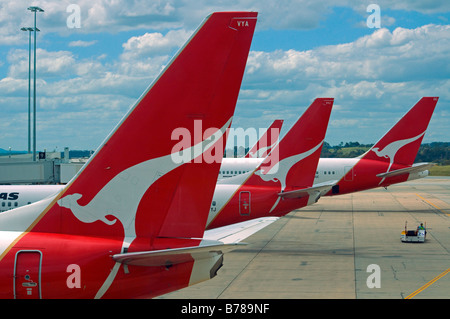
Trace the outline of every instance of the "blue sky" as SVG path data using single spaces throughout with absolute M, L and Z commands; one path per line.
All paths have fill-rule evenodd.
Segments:
M 350 141 L 374 143 L 423 96 L 440 96 L 439 101 L 423 142 L 450 141 L 450 53 L 450 2 L 442 0 L 410 1 L 359 1 L 294 0 L 280 1 L 265 0 L 195 1 L 180 0 L 158 1 L 87 0 L 53 1 L 0 1 L 0 110 L 2 117 L 0 128 L 0 149 L 27 150 L 28 35 L 19 28 L 33 25 L 33 17 L 26 7 L 36 4 L 46 11 L 37 15 L 38 36 L 37 65 L 37 149 L 62 150 L 67 146 L 73 149 L 95 149 L 206 16 L 213 11 L 250 10 L 260 12 L 232 127 L 263 129 L 278 117 L 285 120 L 282 135 L 316 97 L 335 97 L 335 102 L 325 140 L 333 145 Z M 368 28 L 366 20 L 372 12 L 366 10 L 371 2 L 380 6 L 381 28 Z M 68 28 L 67 19 L 73 12 L 66 10 L 72 3 L 80 8 L 80 28 Z

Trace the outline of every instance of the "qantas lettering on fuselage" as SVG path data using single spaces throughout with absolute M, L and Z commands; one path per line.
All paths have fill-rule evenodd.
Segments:
M 0 193 L 0 199 L 3 200 L 17 200 L 19 196 L 19 193 L 17 192 L 14 192 L 10 193 Z

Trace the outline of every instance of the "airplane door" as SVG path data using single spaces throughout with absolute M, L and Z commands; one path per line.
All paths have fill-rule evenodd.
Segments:
M 41 267 L 42 253 L 39 251 L 21 251 L 17 252 L 15 262 L 14 285 L 14 295 L 15 299 L 41 299 Z
M 239 195 L 239 211 L 240 215 L 245 216 L 249 216 L 251 211 L 251 197 L 250 192 L 246 191 L 241 191 Z

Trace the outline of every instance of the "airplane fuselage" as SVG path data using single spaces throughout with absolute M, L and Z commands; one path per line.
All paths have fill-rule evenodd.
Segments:
M 230 177 L 230 181 L 223 180 L 224 183 L 219 182 L 216 186 L 207 222 L 207 229 L 215 228 L 256 218 L 271 216 L 280 217 L 285 215 L 293 210 L 309 205 L 315 202 L 314 198 L 305 197 L 288 199 L 281 199 L 278 195 L 281 191 L 281 184 L 277 180 L 265 183 L 265 185 L 246 185 L 245 182 L 252 172 Z
M 188 286 L 192 279 L 190 273 L 195 265 L 194 261 L 179 264 L 151 267 L 124 265 L 113 260 L 111 256 L 121 253 L 123 238 L 102 238 L 98 236 L 80 236 L 76 235 L 39 232 L 10 232 L 0 231 L 1 252 L 5 254 L 0 271 L 0 286 L 13 289 L 0 289 L 0 299 L 14 299 L 107 298 L 150 298 L 163 293 Z M 168 238 L 163 242 L 154 241 L 150 247 L 148 241 L 136 239 L 138 243 L 134 250 L 153 250 L 164 249 L 178 243 L 172 242 Z M 11 238 L 16 238 L 20 244 L 8 249 L 2 243 L 11 242 Z
M 26 205 L 43 199 L 55 193 L 60 191 L 65 185 L 0 185 L 0 213 L 9 210 Z
M 409 166 L 393 163 L 390 168 L 388 163 L 374 160 L 370 160 L 358 158 L 320 158 L 315 175 L 314 185 L 329 181 L 338 180 L 337 185 L 325 196 L 339 195 L 379 187 L 385 187 L 394 184 L 428 176 L 428 170 L 417 173 L 404 174 L 400 176 L 392 177 L 383 179 L 375 175 L 404 168 Z M 219 177 L 225 178 L 236 175 L 240 171 L 254 169 L 264 160 L 260 158 L 244 159 L 232 159 L 224 158 L 221 167 Z

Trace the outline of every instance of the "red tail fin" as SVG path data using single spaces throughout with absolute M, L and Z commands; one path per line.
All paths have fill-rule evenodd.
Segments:
M 268 129 L 252 148 L 248 152 L 244 158 L 263 158 L 267 156 L 278 141 L 279 139 L 279 135 L 283 122 L 284 121 L 280 119 L 276 119 Z
M 224 132 L 231 122 L 256 22 L 257 13 L 239 12 L 213 13 L 205 21 L 162 73 L 147 90 L 79 173 L 35 222 L 34 230 L 82 235 L 141 237 L 172 236 L 183 237 L 202 237 L 204 230 L 225 144 Z M 179 143 L 187 143 L 183 155 L 188 154 L 186 163 L 175 162 L 173 156 L 179 154 Z M 220 155 L 213 161 L 204 158 L 202 153 L 213 149 Z M 180 134 L 173 134 L 177 129 L 190 135 L 188 141 L 179 141 Z M 195 125 L 199 120 L 203 129 L 198 132 Z M 213 144 L 208 138 L 214 138 Z
M 283 190 L 295 188 L 304 188 L 312 186 L 326 131 L 334 99 L 330 98 L 317 98 L 310 106 L 278 144 L 273 149 L 260 166 L 259 170 L 254 173 L 265 181 L 274 180 L 280 181 Z M 255 176 L 252 178 L 259 178 Z
M 424 97 L 415 105 L 387 132 L 363 157 L 365 159 L 375 160 L 390 163 L 391 166 L 394 163 L 409 166 L 413 164 L 437 102 L 439 97 Z

